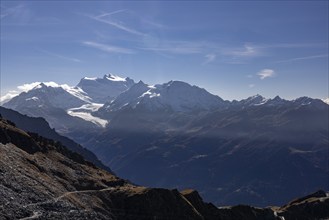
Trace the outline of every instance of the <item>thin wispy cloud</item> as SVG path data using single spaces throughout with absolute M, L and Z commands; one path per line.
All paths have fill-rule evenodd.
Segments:
M 27 25 L 31 23 L 35 18 L 34 14 L 26 4 L 22 3 L 18 4 L 18 5 L 10 7 L 1 7 L 1 21 L 3 21 L 4 22 L 0 24 L 3 26 L 4 24 L 5 26 L 10 25 Z
M 149 26 L 154 27 L 158 29 L 168 29 L 169 27 L 165 25 L 158 22 L 156 22 L 152 20 L 144 19 L 142 18 L 141 20 L 143 24 L 145 24 Z
M 281 63 L 292 62 L 306 60 L 310 60 L 315 59 L 324 58 L 328 57 L 328 54 L 319 54 L 321 55 L 317 55 L 302 57 L 295 58 L 284 60 L 274 62 L 277 63 Z
M 39 51 L 43 53 L 47 54 L 51 56 L 59 58 L 67 61 L 78 62 L 80 63 L 82 61 L 76 58 L 73 58 L 65 56 L 51 52 L 44 50 L 39 49 L 38 51 Z
M 146 34 L 145 34 L 130 27 L 129 27 L 121 22 L 122 21 L 115 21 L 106 17 L 110 17 L 112 15 L 120 13 L 126 11 L 124 10 L 117 10 L 117 11 L 106 13 L 96 16 L 86 15 L 85 16 L 96 21 L 110 25 L 116 28 L 129 33 L 132 34 L 140 36 L 146 36 Z
M 156 44 L 152 43 L 149 44 L 147 41 L 144 41 L 145 47 L 138 48 L 142 50 L 151 51 L 165 53 L 182 55 L 195 54 L 204 53 L 205 49 L 208 48 L 205 44 L 200 42 L 186 41 L 156 41 L 157 43 Z M 153 42 L 157 39 L 151 39 L 151 42 Z
M 259 55 L 260 52 L 258 51 L 257 47 L 256 47 L 249 45 L 245 44 L 243 48 L 239 48 L 239 49 L 234 48 L 226 49 L 226 51 L 224 51 L 224 54 L 236 57 L 250 57 L 254 56 Z
M 24 10 L 25 11 L 26 10 L 24 6 L 24 5 L 21 4 L 13 7 L 8 8 L 2 7 L 1 8 L 1 19 L 2 19 L 8 16 L 17 16 L 22 13 L 25 14 Z
M 3 104 L 8 101 L 14 97 L 19 95 L 20 93 L 29 91 L 41 83 L 39 82 L 32 82 L 34 83 L 25 84 L 18 86 L 15 90 L 11 90 L 6 94 L 5 95 L 0 97 L 0 104 Z
M 203 65 L 207 64 L 211 62 L 215 61 L 216 57 L 216 54 L 210 53 L 212 54 L 209 54 L 205 55 L 206 60 L 203 62 Z
M 254 88 L 255 86 L 255 84 L 249 84 L 248 87 L 250 88 Z
M 1 5 L 0 6 L 0 15 L 1 19 L 3 16 L 7 16 L 8 13 L 6 11 L 6 7 L 5 7 Z
M 1 7 L 1 21 L 3 21 L 4 22 L 0 25 L 7 26 L 27 26 L 48 25 L 55 25 L 62 24 L 62 22 L 59 18 L 55 17 L 43 16 L 38 16 L 37 12 L 31 8 L 28 4 L 21 3 L 21 4 L 11 7 Z
M 260 71 L 256 74 L 260 77 L 261 80 L 271 77 L 274 77 L 275 75 L 275 71 L 271 69 L 264 69 Z
M 109 53 L 114 53 L 129 54 L 133 54 L 136 52 L 133 50 L 129 49 L 115 46 L 104 44 L 99 43 L 95 42 L 87 41 L 82 42 L 84 45 L 98 49 Z
M 255 46 L 250 44 L 244 44 L 241 48 L 233 47 L 217 46 L 218 53 L 220 53 L 222 57 L 222 59 L 221 59 L 224 63 L 236 65 L 247 64 L 251 61 L 249 60 L 252 59 L 256 57 L 263 56 L 262 50 Z
M 275 43 L 271 44 L 261 44 L 257 45 L 257 48 L 288 48 L 286 49 L 295 48 L 302 48 L 315 47 L 319 47 L 328 46 L 328 43 Z
M 127 11 L 128 10 L 123 9 L 121 10 L 117 10 L 112 12 L 104 13 L 100 15 L 96 16 L 96 18 L 100 18 L 104 17 L 109 16 L 120 13 Z
M 149 51 L 160 52 L 165 52 L 175 54 L 193 54 L 200 53 L 200 50 L 198 48 L 188 47 L 173 47 L 175 48 L 167 47 L 150 47 L 148 48 L 140 48 L 140 49 Z

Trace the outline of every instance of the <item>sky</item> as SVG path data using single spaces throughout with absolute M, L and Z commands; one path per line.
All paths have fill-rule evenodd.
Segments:
M 100 77 L 109 73 L 132 78 L 137 82 L 141 80 L 148 84 L 164 83 L 173 80 L 180 80 L 204 88 L 210 92 L 228 100 L 240 100 L 259 93 L 268 98 L 279 96 L 289 100 L 304 96 L 323 99 L 328 97 L 328 1 L 137 1 L 1 1 L 1 72 L 0 76 L 1 96 L 23 84 L 44 81 L 53 81 L 61 84 L 76 85 L 82 77 Z

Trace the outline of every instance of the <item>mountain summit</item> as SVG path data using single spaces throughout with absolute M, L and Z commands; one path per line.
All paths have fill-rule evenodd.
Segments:
M 76 87 L 80 88 L 91 98 L 93 102 L 100 103 L 104 103 L 107 101 L 113 100 L 114 98 L 123 92 L 127 90 L 133 85 L 134 85 L 134 80 L 133 80 L 128 77 L 124 78 L 112 74 L 108 74 L 103 76 L 103 78 L 90 78 L 86 77 L 82 78 Z
M 204 89 L 202 89 L 196 86 L 192 86 L 187 83 L 180 81 L 171 81 L 167 83 L 150 86 L 141 81 L 132 87 L 132 88 L 121 94 L 114 100 L 105 104 L 99 111 L 105 110 L 110 112 L 119 110 L 125 108 L 134 108 L 143 109 L 147 111 L 165 111 L 163 110 L 178 112 L 187 112 L 205 110 L 211 110 L 228 104 L 219 97 L 211 94 Z

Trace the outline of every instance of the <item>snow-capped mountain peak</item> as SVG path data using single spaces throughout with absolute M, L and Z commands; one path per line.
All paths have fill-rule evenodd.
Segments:
M 124 82 L 130 79 L 128 77 L 124 78 L 121 77 L 110 73 L 111 74 L 104 75 L 104 77 L 102 78 L 112 81 L 121 82 L 119 81 Z
M 41 82 L 32 89 L 33 90 L 44 91 L 44 92 L 48 90 L 48 91 L 55 90 L 55 89 L 60 90 L 62 89 L 70 94 L 75 97 L 87 103 L 89 103 L 91 102 L 91 98 L 81 89 L 78 87 L 72 87 L 66 84 L 58 84 L 54 82 Z
M 326 103 L 322 101 L 324 100 L 319 99 L 315 99 L 306 96 L 302 97 L 292 100 L 292 103 L 298 106 L 307 106 L 312 108 L 316 108 L 320 109 L 327 108 Z
M 246 99 L 244 99 L 239 102 L 238 103 L 244 106 L 254 106 L 266 104 L 265 103 L 269 100 L 264 97 L 258 94 L 255 95 L 250 97 L 249 97 Z
M 17 89 L 9 91 L 8 93 L 1 97 L 0 98 L 0 103 L 1 105 L 9 101 L 13 98 L 19 95 L 24 92 L 28 92 L 34 89 L 41 89 L 43 86 L 44 88 L 51 87 L 57 87 L 55 88 L 61 87 L 65 89 L 67 89 L 69 86 L 65 84 L 64 85 L 60 85 L 54 82 L 31 82 L 33 83 L 28 83 L 18 86 Z
M 302 96 L 304 97 L 300 97 L 292 101 L 295 103 L 297 103 L 303 105 L 307 105 L 311 104 L 311 103 L 314 99 L 311 98 L 306 96 Z
M 272 99 L 268 99 L 266 102 L 267 105 L 270 106 L 281 106 L 287 103 L 288 103 L 288 101 L 284 99 L 283 100 L 280 96 L 276 96 Z
M 89 102 L 88 96 L 86 96 L 77 89 L 69 87 L 68 85 L 60 85 L 56 83 L 52 82 L 43 82 L 45 83 L 40 83 L 31 89 L 20 94 L 3 105 L 10 108 L 20 108 L 31 107 L 34 105 L 38 104 L 38 106 L 52 106 L 65 109 L 80 106 Z M 31 103 L 31 101 L 38 102 L 36 103 Z
M 111 74 L 107 74 L 100 78 L 92 78 L 86 77 L 82 78 L 76 87 L 79 88 L 87 94 L 91 98 L 93 102 L 100 103 L 104 103 L 108 101 L 110 101 L 117 97 L 118 95 L 127 90 L 133 85 L 136 83 L 131 79 L 127 77 L 125 78 Z
M 119 110 L 123 108 L 142 108 L 148 111 L 155 111 L 167 109 L 174 111 L 180 111 L 209 110 L 224 105 L 224 101 L 219 97 L 209 93 L 205 90 L 196 86 L 192 86 L 187 83 L 179 81 L 170 81 L 166 83 L 152 86 L 146 84 L 141 81 L 133 86 L 128 90 L 117 97 L 114 101 L 106 103 L 101 110 L 102 111 L 110 112 Z

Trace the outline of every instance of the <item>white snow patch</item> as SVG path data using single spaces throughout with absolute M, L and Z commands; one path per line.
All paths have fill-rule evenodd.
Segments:
M 329 105 L 329 98 L 325 98 L 327 99 L 322 99 L 322 101 Z
M 85 104 L 79 107 L 68 109 L 68 111 L 77 112 L 83 111 L 84 112 L 94 112 L 98 110 L 99 108 L 103 106 L 103 104 L 97 103 L 88 103 L 90 104 Z
M 96 77 L 85 77 L 82 79 L 89 80 L 96 80 L 98 78 Z
M 150 98 L 159 97 L 161 95 L 158 93 L 154 93 L 150 95 Z
M 152 92 L 150 91 L 153 89 L 151 89 L 145 92 L 140 96 L 138 98 L 144 97 L 148 95 L 150 98 L 159 97 L 160 95 L 160 93 Z
M 129 103 L 125 103 L 120 109 L 121 109 L 126 106 L 130 104 Z
M 72 95 L 86 102 L 91 102 L 91 99 L 81 88 L 77 87 L 71 87 L 67 86 L 69 87 L 63 87 L 65 88 L 61 87 Z
M 301 154 L 312 153 L 315 151 L 307 151 L 294 148 L 290 147 L 289 149 L 292 154 Z
M 36 101 L 40 99 L 37 97 L 34 97 L 26 99 L 26 101 L 27 101 L 31 100 Z
M 147 95 L 151 95 L 151 93 L 152 95 L 151 90 L 149 90 L 145 92 L 139 97 L 143 97 Z
M 286 219 L 282 216 L 279 216 L 277 212 L 278 211 L 274 211 L 273 213 L 276 218 L 277 216 L 280 220 L 284 220 Z
M 152 146 L 154 147 L 147 148 L 146 151 L 150 151 L 158 149 L 158 147 L 156 146 Z
M 209 156 L 207 155 L 195 155 L 197 156 L 193 156 L 192 159 L 198 159 L 203 158 Z
M 69 111 L 68 109 L 67 113 L 72 116 L 81 118 L 86 121 L 89 121 L 101 127 L 106 127 L 106 126 L 108 123 L 108 121 L 91 115 L 90 113 L 86 112 L 77 112 Z
M 126 81 L 126 79 L 116 75 L 110 74 L 107 76 L 106 77 L 107 79 L 113 81 Z
M 69 86 L 66 84 L 60 85 L 52 81 L 48 82 L 37 83 L 39 84 L 34 87 L 30 89 L 31 91 L 31 89 L 40 88 L 42 87 L 42 84 L 46 85 L 47 87 L 51 87 L 55 88 L 62 87 L 64 89 L 68 88 Z M 33 82 L 32 84 L 34 84 Z
M 216 208 L 220 209 L 232 209 L 232 207 L 230 206 L 223 206 L 219 207 Z
M 253 105 L 256 106 L 257 106 L 266 104 L 269 100 L 269 99 L 264 98 L 260 103 L 256 104 Z

